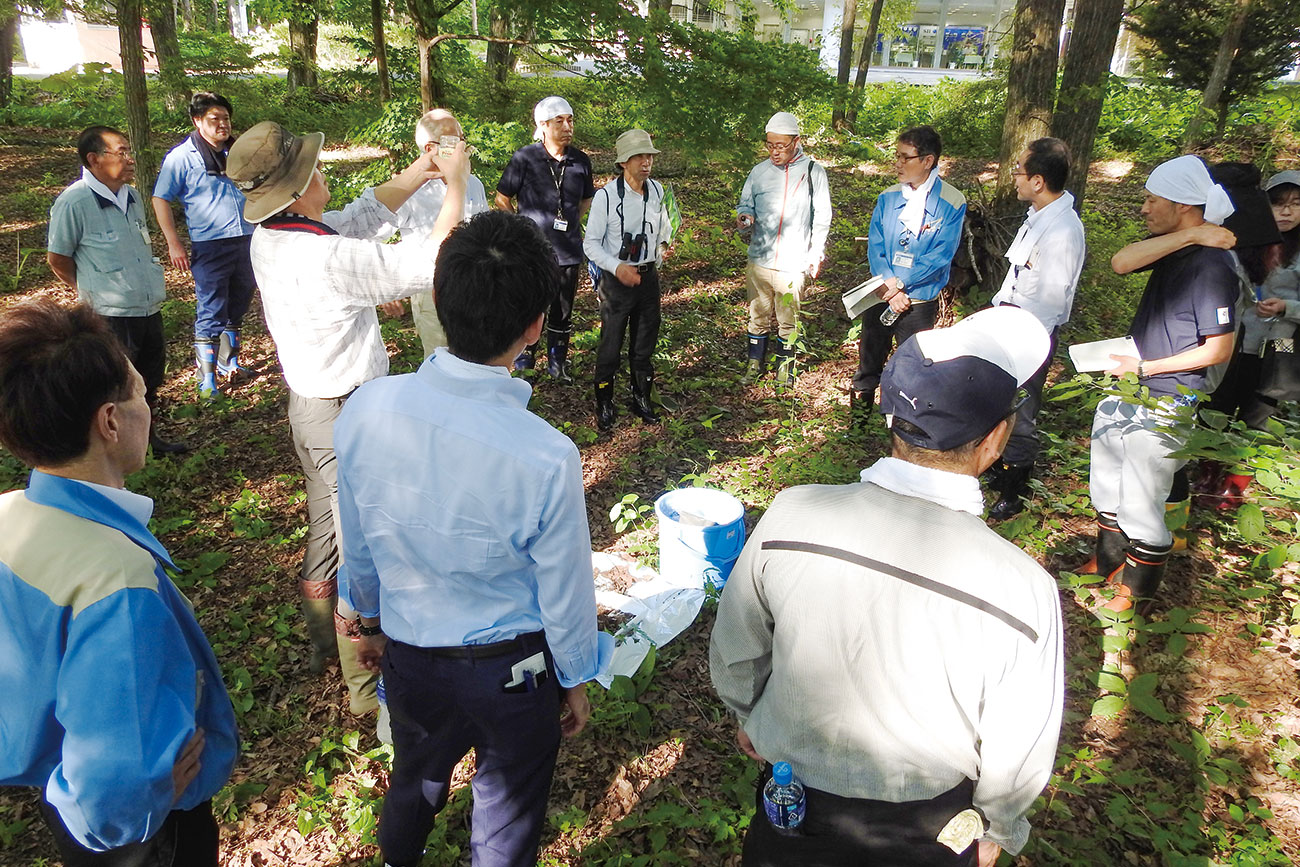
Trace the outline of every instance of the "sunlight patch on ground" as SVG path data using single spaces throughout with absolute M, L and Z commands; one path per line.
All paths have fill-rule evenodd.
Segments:
M 1113 159 L 1115 160 L 1096 161 L 1092 164 L 1091 171 L 1094 177 L 1115 181 L 1125 180 L 1134 168 L 1134 162 L 1126 160 Z
M 335 147 L 323 149 L 320 154 L 320 159 L 324 162 L 368 161 L 388 157 L 389 153 L 386 149 L 373 146 L 349 146 L 347 147 Z

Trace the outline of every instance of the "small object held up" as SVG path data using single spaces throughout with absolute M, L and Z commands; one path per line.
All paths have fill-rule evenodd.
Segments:
M 936 840 L 954 852 L 959 854 L 967 849 L 971 844 L 985 835 L 984 819 L 974 808 L 968 808 L 955 815 L 944 827 L 937 836 Z

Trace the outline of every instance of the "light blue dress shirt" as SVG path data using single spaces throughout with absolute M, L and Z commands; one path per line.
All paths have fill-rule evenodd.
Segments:
M 244 196 L 227 176 L 208 175 L 203 159 L 193 141 L 188 137 L 166 154 L 151 195 L 169 201 L 180 200 L 184 208 L 187 227 L 191 241 L 206 241 L 251 235 L 255 227 L 243 218 Z
M 607 665 L 613 638 L 597 630 L 593 575 L 579 452 L 571 441 L 526 408 L 532 387 L 503 368 L 469 363 L 440 348 L 413 374 L 379 378 L 362 385 L 349 399 L 333 430 L 344 563 L 339 572 L 339 592 L 363 617 L 379 616 L 388 637 L 413 646 L 440 647 L 492 643 L 544 629 L 563 687 L 589 681 Z

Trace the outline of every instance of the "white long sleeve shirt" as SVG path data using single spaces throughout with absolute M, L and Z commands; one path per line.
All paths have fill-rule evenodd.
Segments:
M 618 258 L 624 232 L 635 236 L 644 231 L 648 240 L 637 258 L 625 262 L 633 265 L 662 260 L 662 249 L 672 242 L 671 222 L 668 209 L 664 207 L 664 187 L 652 178 L 646 181 L 646 196 L 638 193 L 625 183 L 621 201 L 618 192 L 620 180 L 616 178 L 597 191 L 591 205 L 583 243 L 583 253 L 604 271 L 612 273 L 625 261 Z M 622 210 L 622 221 L 619 212 L 620 206 Z
M 976 782 L 973 801 L 989 821 L 988 837 L 1014 855 L 1025 844 L 1030 830 L 1025 814 L 1047 782 L 1053 768 L 1063 706 L 1063 660 L 1060 604 L 1055 582 L 1031 558 L 988 528 L 980 518 L 977 480 L 886 458 L 867 470 L 862 484 L 796 487 L 779 493 L 746 545 L 723 591 L 711 640 L 710 675 L 721 698 L 736 715 L 760 755 L 772 762 L 788 761 L 804 784 L 841 796 L 899 802 L 934 798 L 968 779 Z
M 1006 255 L 1011 264 L 1001 287 L 992 300 L 994 304 L 1013 304 L 1030 311 L 1049 331 L 1068 322 L 1086 250 L 1083 224 L 1073 207 L 1075 198 L 1067 192 L 1041 210 L 1031 207 Z

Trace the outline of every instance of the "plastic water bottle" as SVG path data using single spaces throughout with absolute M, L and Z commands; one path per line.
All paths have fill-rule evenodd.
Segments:
M 378 702 L 378 715 L 376 732 L 378 740 L 384 744 L 392 745 L 391 723 L 386 698 L 386 691 L 383 678 L 379 676 L 376 686 L 376 690 Z
M 880 321 L 882 325 L 889 326 L 893 325 L 898 320 L 901 315 L 901 312 L 895 310 L 891 307 L 887 307 L 880 317 Z
M 778 834 L 789 836 L 797 836 L 805 815 L 806 803 L 804 787 L 793 774 L 790 764 L 786 762 L 779 762 L 774 765 L 771 779 L 766 784 L 763 791 L 764 810 L 771 825 Z

